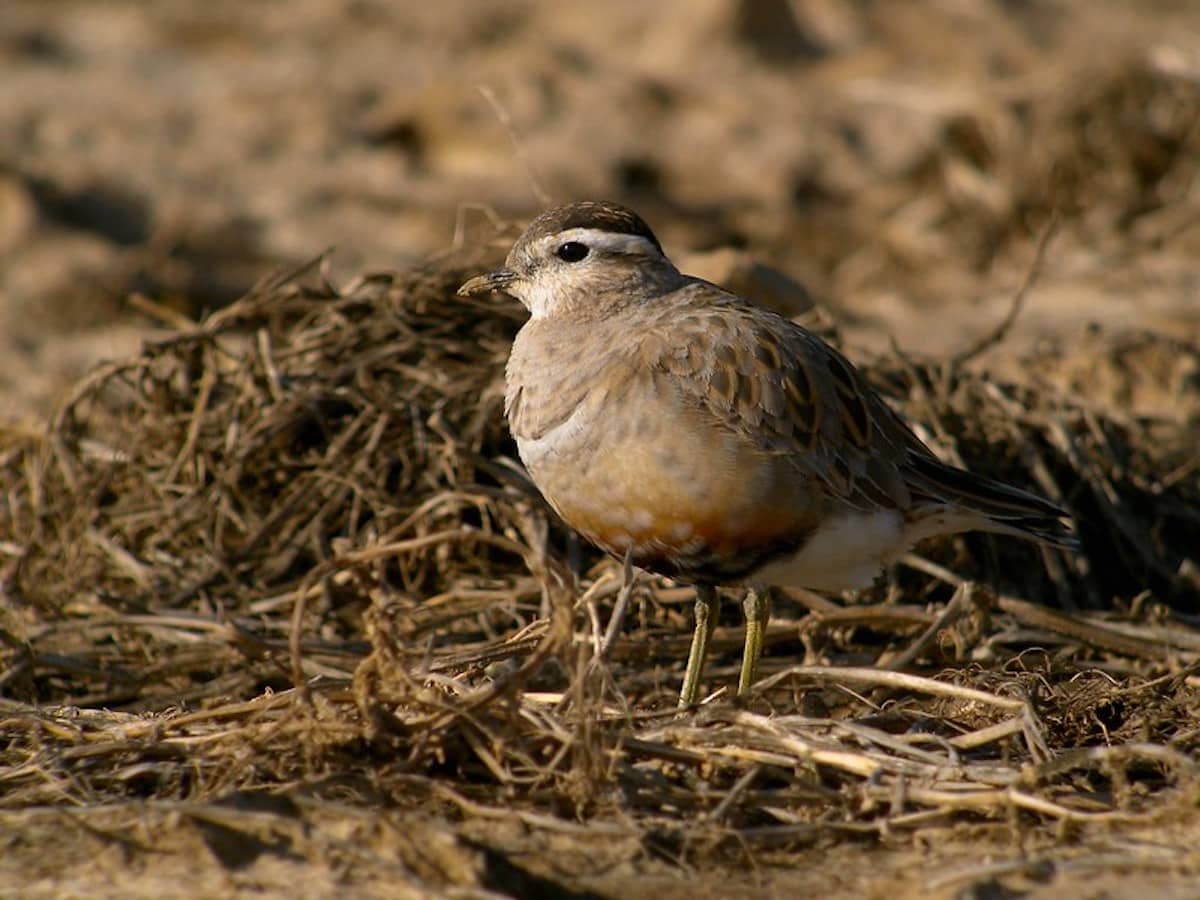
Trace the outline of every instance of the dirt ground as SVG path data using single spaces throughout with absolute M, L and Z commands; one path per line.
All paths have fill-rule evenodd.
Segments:
M 594 3 L 342 0 L 46 0 L 6 5 L 0 18 L 0 670 L 0 896 L 46 896 L 1015 897 L 1200 897 L 1200 35 L 1196 2 L 719 0 Z M 500 370 L 521 313 L 512 303 L 455 300 L 453 287 L 498 258 L 530 215 L 557 199 L 619 199 L 642 212 L 680 267 L 752 293 L 836 339 L 944 456 L 1042 491 L 1072 509 L 1084 547 L 1071 555 L 968 536 L 931 545 L 856 598 L 782 597 L 769 634 L 764 687 L 746 707 L 725 696 L 741 638 L 732 603 L 718 630 L 709 704 L 682 719 L 671 708 L 689 633 L 690 590 L 645 576 L 623 632 L 602 664 L 591 653 L 618 574 L 549 519 L 519 473 L 500 416 Z

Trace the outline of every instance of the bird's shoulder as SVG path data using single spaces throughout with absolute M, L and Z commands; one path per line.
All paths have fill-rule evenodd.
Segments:
M 639 344 L 644 368 L 664 373 L 687 401 L 764 452 L 787 455 L 799 468 L 823 481 L 836 496 L 859 505 L 905 505 L 907 498 L 901 470 L 909 453 L 929 453 L 922 443 L 881 398 L 858 369 L 836 349 L 800 325 L 707 282 L 695 280 L 676 292 L 653 327 L 645 328 Z

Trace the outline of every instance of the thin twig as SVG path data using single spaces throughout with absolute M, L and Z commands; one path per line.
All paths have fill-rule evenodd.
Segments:
M 551 197 L 543 187 L 532 163 L 517 132 L 506 107 L 500 102 L 492 88 L 487 85 L 480 85 L 476 88 L 489 104 L 497 118 L 508 134 L 518 158 L 525 169 L 528 182 L 536 200 L 544 207 L 550 206 Z
M 1038 239 L 1033 259 L 1018 290 L 1014 294 L 1006 315 L 996 327 L 967 348 L 954 355 L 949 362 L 952 367 L 959 367 L 982 354 L 987 350 L 1003 341 L 1021 313 L 1028 293 L 1040 274 L 1047 249 L 1058 227 L 1059 221 L 1057 210 L 1053 210 Z

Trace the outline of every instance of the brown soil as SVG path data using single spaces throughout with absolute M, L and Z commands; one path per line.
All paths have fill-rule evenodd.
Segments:
M 59 0 L 13 7 L 0 23 L 0 471 L 0 883 L 21 896 L 336 895 L 1044 897 L 1195 896 L 1200 844 L 1200 553 L 1200 9 L 1188 2 L 901 3 L 761 2 L 391 4 L 352 0 L 268 4 Z M 687 717 L 672 711 L 689 631 L 690 590 L 643 576 L 621 634 L 602 662 L 592 652 L 619 573 L 555 524 L 519 470 L 501 419 L 501 367 L 522 312 L 513 303 L 454 299 L 453 287 L 497 258 L 543 198 L 623 199 L 643 212 L 678 262 L 800 316 L 841 344 L 945 457 L 1051 495 L 1072 509 L 1084 547 L 1075 555 L 971 536 L 925 545 L 870 590 L 838 603 L 800 593 L 777 598 L 762 687 L 745 707 L 719 694 Z M 708 686 L 728 686 L 739 656 L 739 618 L 727 603 Z

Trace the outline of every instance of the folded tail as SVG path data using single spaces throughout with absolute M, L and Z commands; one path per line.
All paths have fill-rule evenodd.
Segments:
M 1078 538 L 1066 523 L 1070 521 L 1069 513 L 1055 504 L 1033 493 L 945 464 L 931 456 L 913 454 L 908 461 L 905 480 L 919 502 L 924 501 L 949 508 L 955 517 L 962 516 L 964 524 L 971 528 L 1022 537 L 1066 549 L 1079 549 Z

